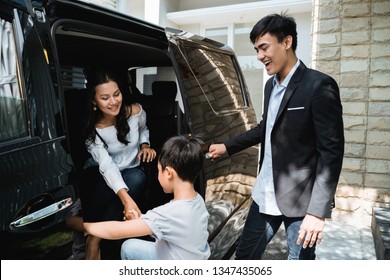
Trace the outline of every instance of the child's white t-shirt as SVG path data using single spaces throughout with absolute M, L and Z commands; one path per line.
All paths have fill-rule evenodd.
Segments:
M 151 236 L 156 239 L 156 251 L 158 259 L 164 260 L 168 259 L 181 260 L 206 260 L 210 255 L 210 248 L 207 241 L 208 237 L 208 233 L 207 229 L 209 213 L 208 213 L 203 199 L 198 193 L 195 198 L 190 200 L 182 200 L 172 201 L 163 205 L 150 210 L 145 214 L 142 217 L 153 232 Z

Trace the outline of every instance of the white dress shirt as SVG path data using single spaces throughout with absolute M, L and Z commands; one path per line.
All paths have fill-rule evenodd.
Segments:
M 267 117 L 265 142 L 264 149 L 264 157 L 259 175 L 258 176 L 252 192 L 252 197 L 259 207 L 259 212 L 266 214 L 275 216 L 282 215 L 277 204 L 274 185 L 272 161 L 271 138 L 271 134 L 279 108 L 287 86 L 296 70 L 299 65 L 299 61 L 299 59 L 281 84 L 279 84 L 278 75 L 274 75 L 273 82 L 274 86 L 270 96 Z

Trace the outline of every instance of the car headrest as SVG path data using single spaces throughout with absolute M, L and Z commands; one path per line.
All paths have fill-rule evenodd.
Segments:
M 172 81 L 156 81 L 152 83 L 152 93 L 154 97 L 154 99 L 159 101 L 166 102 L 172 102 L 175 100 L 177 92 L 177 87 L 176 82 Z

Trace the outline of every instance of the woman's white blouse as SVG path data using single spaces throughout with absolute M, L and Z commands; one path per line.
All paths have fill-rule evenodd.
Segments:
M 137 156 L 140 150 L 140 145 L 144 143 L 150 144 L 149 139 L 149 131 L 146 125 L 146 114 L 140 105 L 141 109 L 138 114 L 131 116 L 128 120 L 130 131 L 127 135 L 126 139 L 130 142 L 126 145 L 118 141 L 117 136 L 117 130 L 114 125 L 104 128 L 96 128 L 97 131 L 107 144 L 107 148 L 97 135 L 94 143 L 86 146 L 93 158 L 86 163 L 86 167 L 98 165 L 100 171 L 108 186 L 116 193 L 122 188 L 128 189 L 121 175 L 121 170 L 132 168 L 139 166 L 140 162 Z

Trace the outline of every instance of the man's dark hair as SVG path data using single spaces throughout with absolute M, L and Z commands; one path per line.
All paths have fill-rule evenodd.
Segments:
M 288 16 L 284 13 L 280 14 L 272 14 L 264 17 L 255 24 L 250 33 L 250 39 L 253 45 L 254 44 L 258 36 L 262 36 L 268 33 L 273 36 L 277 37 L 278 42 L 281 43 L 285 38 L 287 36 L 291 35 L 293 39 L 292 42 L 292 48 L 295 53 L 297 46 L 297 34 L 296 23 L 294 17 Z
M 161 165 L 162 169 L 164 169 L 168 166 L 174 169 L 180 178 L 184 181 L 188 181 L 194 183 L 202 168 L 204 157 L 203 150 L 204 142 L 200 138 L 181 135 L 172 137 L 165 142 L 161 150 L 159 157 L 159 161 Z

